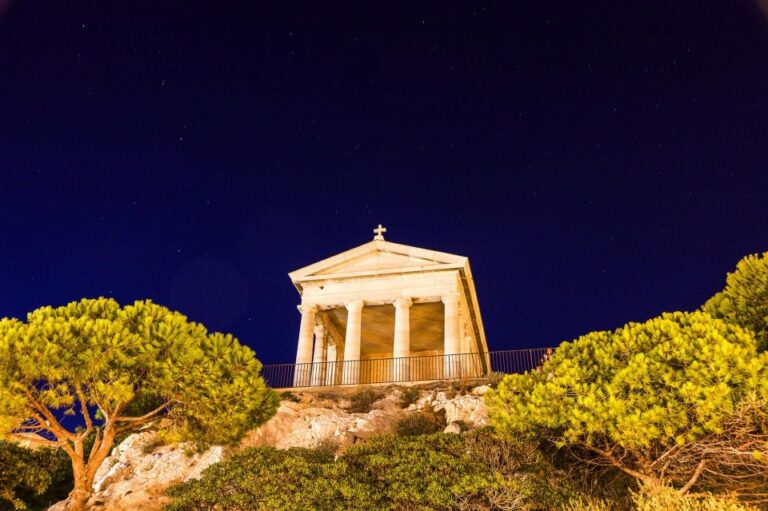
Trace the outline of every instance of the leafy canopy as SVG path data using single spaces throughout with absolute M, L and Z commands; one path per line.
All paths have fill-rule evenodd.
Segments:
M 705 303 L 702 310 L 717 318 L 739 325 L 754 332 L 759 350 L 764 352 L 768 347 L 768 252 L 761 255 L 748 255 L 738 263 L 735 271 L 728 274 L 726 281 L 726 287 Z
M 261 365 L 252 352 L 230 335 L 208 332 L 202 325 L 188 321 L 185 316 L 148 301 L 138 301 L 123 308 L 113 299 L 83 299 L 61 307 L 43 307 L 29 314 L 26 321 L 5 318 L 0 320 L 0 435 L 11 435 L 15 432 L 47 432 L 56 438 L 57 444 L 77 455 L 76 443 L 83 435 L 76 436 L 59 422 L 62 415 L 80 415 L 90 430 L 101 425 L 113 428 L 112 433 L 121 434 L 163 417 L 178 436 L 204 443 L 233 443 L 252 427 L 266 420 L 275 412 L 278 400 L 259 375 Z
M 695 440 L 707 434 L 721 432 L 724 422 L 742 399 L 753 393 L 765 395 L 768 390 L 765 355 L 757 353 L 753 333 L 700 312 L 666 314 L 643 323 L 631 323 L 614 331 L 592 332 L 572 342 L 563 343 L 540 370 L 525 375 L 507 375 L 496 390 L 487 394 L 491 423 L 501 434 L 534 436 L 542 435 L 561 446 L 574 446 L 590 450 L 629 474 L 647 481 L 658 476 L 659 466 L 653 462 L 669 450 Z

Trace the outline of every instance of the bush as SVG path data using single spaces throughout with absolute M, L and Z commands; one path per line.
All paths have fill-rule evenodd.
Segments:
M 64 499 L 72 486 L 67 482 L 72 478 L 69 459 L 64 453 L 45 448 L 32 450 L 7 442 L 0 442 L 0 509 L 46 509 L 49 503 Z
M 487 383 L 490 387 L 495 388 L 502 382 L 506 374 L 501 372 L 492 372 L 488 374 L 487 379 Z
M 295 394 L 289 391 L 284 391 L 279 394 L 280 400 L 283 401 L 289 401 L 294 403 L 298 403 L 301 402 L 301 398 Z
M 398 421 L 395 426 L 395 434 L 399 436 L 409 436 L 431 434 L 442 430 L 445 426 L 440 424 L 437 417 L 433 414 L 425 412 L 416 412 L 408 415 Z
M 461 432 L 465 432 L 469 430 L 471 428 L 470 427 L 465 421 L 461 420 L 457 420 L 452 423 L 455 424 L 459 426 Z
M 213 509 L 220 511 L 396 511 L 408 510 L 434 511 L 491 509 L 529 511 L 536 509 L 556 509 L 562 491 L 548 482 L 547 475 L 557 474 L 534 445 L 495 440 L 486 432 L 474 432 L 466 435 L 437 434 L 417 437 L 376 437 L 366 444 L 352 447 L 336 459 L 330 453 L 305 449 L 281 451 L 268 447 L 242 450 L 228 459 L 205 470 L 200 480 L 192 480 L 171 488 L 168 492 L 174 499 L 166 511 L 197 511 Z
M 638 493 L 633 498 L 636 511 L 758 511 L 754 507 L 740 503 L 732 498 L 712 496 L 685 496 L 673 489 L 664 487 Z
M 663 469 L 668 463 L 676 465 L 673 483 L 687 490 L 696 483 L 701 472 L 696 469 L 701 458 L 691 456 L 690 446 L 708 435 L 719 434 L 732 413 L 750 394 L 767 394 L 766 355 L 757 353 L 753 333 L 699 312 L 666 314 L 643 323 L 631 323 L 613 332 L 595 332 L 561 345 L 538 372 L 506 376 L 497 390 L 486 393 L 492 425 L 502 434 L 548 439 L 556 445 L 589 453 L 581 458 L 599 466 L 612 466 L 648 484 L 659 484 L 671 475 Z M 666 463 L 653 463 L 664 455 Z
M 366 413 L 370 412 L 374 404 L 384 396 L 380 391 L 369 388 L 364 388 L 355 392 L 350 398 L 351 403 L 348 410 L 354 413 Z
M 561 511 L 613 511 L 617 509 L 612 503 L 608 501 L 587 496 L 582 496 L 571 499 L 566 505 L 562 507 Z
M 419 398 L 421 393 L 419 389 L 414 387 L 405 387 L 402 391 L 400 397 L 400 404 L 401 408 L 407 408 L 411 405 L 417 402 Z
M 169 489 L 168 493 L 175 500 L 165 509 L 175 511 L 194 511 L 214 509 L 225 511 L 246 510 L 259 511 L 267 509 L 271 511 L 307 511 L 315 509 L 340 509 L 333 504 L 347 499 L 364 502 L 352 487 L 341 487 L 339 480 L 344 476 L 340 471 L 341 465 L 333 465 L 334 456 L 328 452 L 297 448 L 281 451 L 268 446 L 240 451 L 224 462 L 213 465 L 204 471 L 202 479 L 189 481 Z M 367 506 L 360 509 L 373 509 Z
M 318 443 L 315 450 L 321 453 L 325 453 L 330 454 L 335 456 L 337 452 L 341 449 L 341 442 L 336 438 L 325 438 Z

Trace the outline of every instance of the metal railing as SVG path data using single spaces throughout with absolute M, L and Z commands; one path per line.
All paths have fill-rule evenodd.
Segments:
M 335 361 L 300 364 L 272 364 L 263 366 L 263 375 L 268 384 L 274 388 L 326 386 L 408 382 L 486 377 L 490 372 L 521 373 L 532 370 L 540 366 L 551 349 L 545 348 L 525 349 L 487 352 L 377 359 L 367 359 L 352 361 Z

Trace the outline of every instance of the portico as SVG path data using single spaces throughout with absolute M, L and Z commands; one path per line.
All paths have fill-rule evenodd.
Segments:
M 385 241 L 383 234 L 387 230 L 379 225 L 372 241 L 291 273 L 290 277 L 302 297 L 298 309 L 301 315 L 294 381 L 294 386 L 347 385 L 389 381 L 410 381 L 479 376 L 488 370 L 487 346 L 468 258 Z

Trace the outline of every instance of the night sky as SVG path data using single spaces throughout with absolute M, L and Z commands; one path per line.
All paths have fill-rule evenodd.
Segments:
M 215 329 L 234 333 L 267 363 L 293 361 L 299 324 L 298 295 L 286 273 L 371 240 L 376 223 L 387 226 L 387 240 L 469 256 L 491 349 L 554 345 L 584 333 L 646 319 L 664 311 L 695 309 L 723 285 L 725 275 L 743 255 L 768 250 L 768 21 L 757 2 L 739 0 L 424 2 L 161 2 L 0 1 L 0 315 L 18 317 L 39 306 L 104 295 L 125 303 L 149 297 Z

